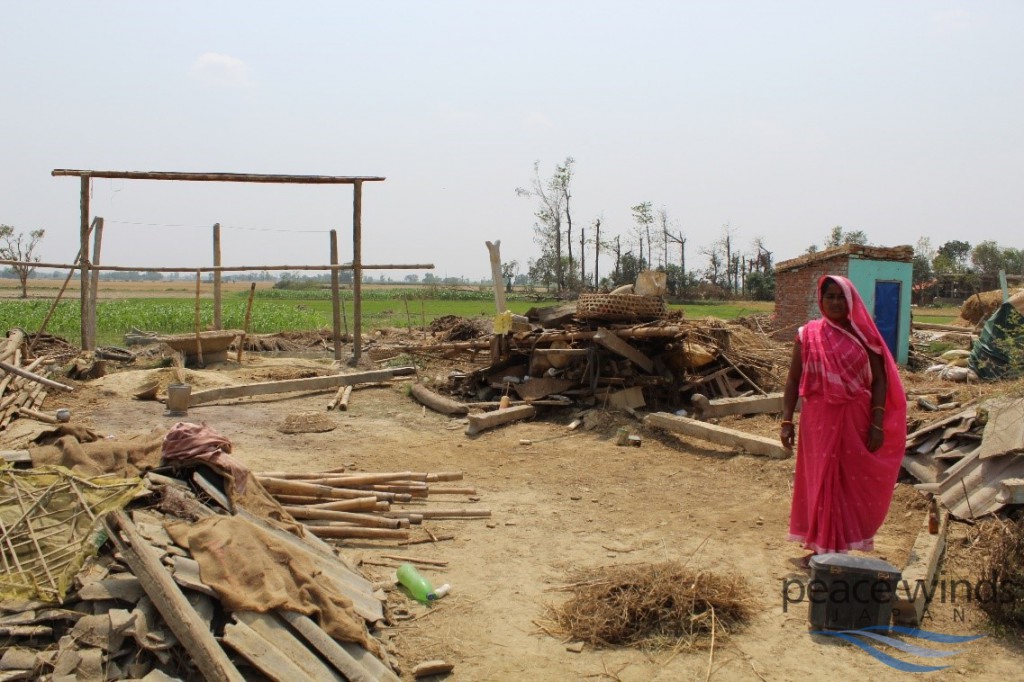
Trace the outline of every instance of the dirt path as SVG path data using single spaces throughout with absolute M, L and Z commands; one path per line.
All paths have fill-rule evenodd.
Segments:
M 452 593 L 429 609 L 392 592 L 388 604 L 410 615 L 386 631 L 407 674 L 417 662 L 440 657 L 455 664 L 455 680 L 617 680 L 631 682 L 715 679 L 719 680 L 900 679 L 907 677 L 853 646 L 808 636 L 805 605 L 783 606 L 781 587 L 794 570 L 788 559 L 801 555 L 797 546 L 785 542 L 793 463 L 737 454 L 703 443 L 645 432 L 624 416 L 609 416 L 598 429 L 569 431 L 565 426 L 575 412 L 548 412 L 542 418 L 467 438 L 460 423 L 422 409 L 395 387 L 359 389 L 352 394 L 350 411 L 328 413 L 338 428 L 326 433 L 287 435 L 275 430 L 288 414 L 324 409 L 329 394 L 274 396 L 190 409 L 189 421 L 204 421 L 233 441 L 235 454 L 255 470 L 313 471 L 343 466 L 362 471 L 464 471 L 463 485 L 476 487 L 480 507 L 493 511 L 490 520 L 434 521 L 427 523 L 433 534 L 454 533 L 454 541 L 397 548 L 391 543 L 367 542 L 345 544 L 348 556 L 374 561 L 383 553 L 400 553 L 450 562 L 446 568 L 424 572 L 434 583 L 451 583 Z M 557 589 L 573 568 L 667 560 L 685 561 L 706 571 L 739 573 L 747 579 L 758 613 L 747 628 L 702 650 L 646 652 L 621 648 L 573 652 L 541 628 L 546 606 L 565 598 Z M 76 419 L 115 437 L 173 423 L 160 404 L 128 398 L 146 373 L 134 372 L 105 377 L 66 399 L 48 399 L 47 408 L 69 405 Z M 1019 678 L 1024 661 L 1020 644 L 990 637 L 961 646 L 963 653 L 937 662 L 951 666 L 930 679 L 1010 680 Z M 877 556 L 901 567 L 923 521 L 924 506 L 914 489 L 900 484 L 888 519 L 877 539 Z M 288 369 L 253 358 L 242 371 L 231 365 L 203 372 L 209 385 L 297 375 L 327 363 L 293 361 Z M 985 617 L 968 608 L 961 623 L 948 605 L 937 605 L 930 629 L 955 634 L 985 633 Z M 630 424 L 644 439 L 640 448 L 616 447 L 613 437 L 617 424 Z M 763 417 L 743 421 L 743 429 L 774 434 L 774 422 Z M 431 498 L 430 507 L 461 505 L 466 498 Z M 370 577 L 386 580 L 390 569 L 366 565 Z

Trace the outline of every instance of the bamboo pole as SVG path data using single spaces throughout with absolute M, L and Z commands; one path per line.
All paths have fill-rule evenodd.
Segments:
M 213 274 L 213 295 L 214 299 L 213 308 L 213 328 L 218 331 L 223 329 L 222 322 L 222 289 L 221 272 L 217 269 Z M 213 227 L 213 265 L 217 267 L 221 266 L 221 227 L 219 223 L 215 223 Z
M 309 520 L 340 521 L 367 527 L 388 528 L 401 528 L 400 519 L 383 517 L 361 513 L 310 508 L 305 506 L 283 506 L 295 519 L 304 521 Z
M 26 332 L 18 327 L 10 331 L 5 343 L 4 348 L 0 353 L 0 361 L 6 361 L 15 356 L 17 352 L 26 339 Z
M 83 350 L 95 350 L 94 339 L 91 332 L 89 310 L 89 299 L 90 272 L 88 268 L 89 262 L 89 250 L 90 178 L 83 175 L 80 179 L 80 273 L 80 300 L 81 344 Z
M 363 267 L 362 263 L 361 246 L 362 241 L 361 228 L 362 180 L 354 182 L 353 189 L 353 282 L 354 306 L 353 351 L 352 364 L 357 365 L 361 357 L 362 350 L 361 345 L 362 328 L 361 305 L 361 284 Z
M 237 362 L 242 363 L 244 345 L 249 329 L 251 322 L 251 316 L 255 290 L 256 288 L 256 283 L 252 281 L 247 303 L 243 328 L 243 332 L 239 340 L 239 344 L 237 352 Z
M 202 351 L 201 334 L 200 303 L 201 274 L 198 270 L 196 274 L 195 313 L 195 336 L 197 355 L 197 366 L 201 368 L 204 366 Z
M 19 376 L 30 381 L 52 388 L 69 392 L 74 390 L 73 387 L 59 383 L 41 376 L 25 369 L 0 361 L 0 369 Z
M 339 539 L 387 539 L 404 540 L 409 538 L 409 531 L 404 529 L 371 528 L 354 526 L 306 526 L 307 531 L 320 538 Z
M 466 509 L 440 509 L 426 510 L 416 511 L 392 511 L 384 512 L 384 516 L 391 518 L 411 518 L 415 516 L 419 516 L 425 519 L 489 518 L 491 515 L 491 511 L 487 509 L 480 509 L 476 510 Z
M 341 321 L 340 283 L 338 270 L 332 269 L 331 274 L 332 318 L 332 337 L 334 348 L 334 360 L 340 360 L 342 356 Z M 333 228 L 330 232 L 330 261 L 332 265 L 337 265 L 339 261 L 337 231 Z

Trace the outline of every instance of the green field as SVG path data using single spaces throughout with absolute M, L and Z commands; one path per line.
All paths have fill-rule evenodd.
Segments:
M 365 292 L 362 306 L 364 330 L 386 327 L 420 327 L 443 315 L 454 315 L 468 318 L 493 314 L 493 302 L 488 292 L 459 290 L 417 289 L 412 291 L 372 290 Z M 128 298 L 98 302 L 97 340 L 100 345 L 123 345 L 125 333 L 134 328 L 166 334 L 190 333 L 195 329 L 195 302 L 189 298 Z M 332 328 L 332 315 L 329 291 L 266 290 L 257 292 L 249 332 L 256 334 Z M 669 306 L 674 310 L 681 309 L 691 320 L 712 317 L 727 319 L 773 312 L 774 303 L 749 301 L 719 302 L 696 302 Z M 51 300 L 40 298 L 27 300 L 7 299 L 0 302 L 0 329 L 21 327 L 30 332 L 37 331 L 51 305 Z M 78 300 L 61 301 L 47 326 L 47 332 L 75 342 L 81 338 Z M 225 297 L 222 314 L 224 329 L 243 328 L 247 291 Z M 948 323 L 957 317 L 959 310 L 951 309 L 915 309 L 914 319 L 921 322 Z M 514 296 L 507 305 L 516 314 L 523 314 L 531 308 L 558 305 L 558 301 Z M 213 308 L 211 299 L 202 299 L 200 306 L 200 324 L 203 329 L 212 328 Z M 351 330 L 354 312 L 350 291 L 346 294 L 344 305 L 347 328 Z

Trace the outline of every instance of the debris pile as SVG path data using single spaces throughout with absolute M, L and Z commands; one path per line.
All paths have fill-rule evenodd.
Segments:
M 933 494 L 949 512 L 959 519 L 975 519 L 998 511 L 1007 505 L 1024 503 L 1024 416 L 1024 399 L 989 400 L 978 407 L 970 407 L 954 415 L 934 422 L 908 435 L 903 468 L 920 482 L 916 487 L 923 492 Z
M 408 353 L 470 354 L 475 361 L 487 350 L 485 365 L 472 371 L 452 373 L 443 391 L 471 408 L 499 407 L 501 398 L 508 398 L 510 408 L 520 405 L 543 406 L 592 405 L 633 410 L 642 407 L 657 410 L 689 409 L 694 394 L 711 399 L 761 395 L 780 386 L 789 358 L 788 348 L 745 326 L 714 319 L 687 321 L 678 312 L 666 312 L 662 299 L 628 294 L 594 294 L 575 304 L 530 310 L 528 330 L 516 331 L 516 321 L 508 332 L 474 340 L 397 347 Z
M 301 474 L 277 472 L 253 475 L 231 455 L 231 442 L 205 425 L 178 423 L 169 431 L 112 443 L 83 428 L 65 424 L 41 435 L 31 458 L 34 469 L 0 468 L 0 555 L 5 571 L 0 583 L 0 627 L 8 641 L 1 660 L 4 680 L 74 677 L 81 680 L 155 679 L 194 679 L 196 670 L 207 679 L 400 679 L 379 627 L 387 622 L 384 592 L 321 538 L 385 537 L 411 544 L 451 539 L 425 531 L 427 539 L 409 539 L 409 526 L 431 518 L 483 518 L 487 510 L 429 509 L 424 503 L 428 495 L 475 495 L 474 489 L 437 484 L 461 479 L 461 473 L 420 474 L 412 472 L 366 474 L 341 471 Z

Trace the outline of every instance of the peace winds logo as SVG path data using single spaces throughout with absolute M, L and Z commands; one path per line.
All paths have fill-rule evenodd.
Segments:
M 951 650 L 926 647 L 901 640 L 881 633 L 899 634 L 904 636 L 941 644 L 962 644 L 982 638 L 986 635 L 971 635 L 965 636 L 951 635 L 908 627 L 883 625 L 866 627 L 857 629 L 833 631 L 825 630 L 810 631 L 810 635 L 820 635 L 838 638 L 854 645 L 866 651 L 876 659 L 891 667 L 904 672 L 931 672 L 946 669 L 949 665 L 922 665 L 902 660 L 879 649 L 875 644 L 887 646 L 909 655 L 927 659 L 946 658 L 961 653 L 963 649 Z

